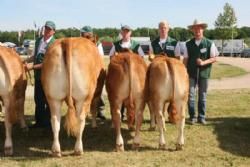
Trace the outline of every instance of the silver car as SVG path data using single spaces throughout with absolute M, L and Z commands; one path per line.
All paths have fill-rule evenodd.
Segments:
M 241 52 L 241 57 L 250 58 L 250 48 L 247 48 L 245 49 Z

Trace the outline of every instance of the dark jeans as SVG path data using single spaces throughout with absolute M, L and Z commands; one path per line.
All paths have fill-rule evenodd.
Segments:
M 36 123 L 40 125 L 45 127 L 50 126 L 50 111 L 49 106 L 46 99 L 42 86 L 41 81 L 36 79 L 35 82 L 35 89 L 34 93 L 35 105 L 35 119 Z
M 188 106 L 190 119 L 195 119 L 195 104 L 196 94 L 195 90 L 197 84 L 198 88 L 198 120 L 200 120 L 205 119 L 206 107 L 206 100 L 208 84 L 208 79 L 198 79 L 198 80 L 193 78 L 189 78 L 189 93 Z

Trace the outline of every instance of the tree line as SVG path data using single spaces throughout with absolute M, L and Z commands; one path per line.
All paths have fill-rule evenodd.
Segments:
M 18 45 L 22 44 L 24 39 L 34 39 L 34 35 L 38 38 L 38 34 L 36 31 L 35 34 L 34 34 L 34 30 L 28 30 L 23 32 L 21 37 L 19 41 L 18 38 L 18 32 L 16 31 L 10 31 L 12 32 L 4 31 L 0 31 L 0 41 L 3 42 L 12 42 Z M 114 28 L 95 28 L 93 29 L 94 33 L 98 35 L 100 41 L 108 41 L 112 42 L 117 40 L 120 29 Z M 185 41 L 191 38 L 193 33 L 189 30 L 184 28 L 176 27 L 175 28 L 171 28 L 168 35 L 180 41 Z M 138 28 L 133 31 L 132 36 L 137 37 L 150 37 L 151 40 L 155 39 L 158 35 L 158 29 L 156 28 L 149 28 L 143 27 L 145 28 Z M 229 33 L 233 32 L 233 38 L 236 39 L 245 39 L 247 43 L 248 40 L 249 42 L 250 36 L 250 27 L 243 27 L 239 28 L 236 28 L 232 29 L 228 28 Z M 71 37 L 77 37 L 80 35 L 80 31 L 74 28 L 69 28 L 65 29 L 61 29 L 57 30 L 55 36 L 56 38 Z M 207 29 L 204 33 L 206 37 L 213 40 L 214 39 L 221 39 L 221 36 L 218 34 L 222 34 L 220 29 Z M 231 39 L 231 35 L 229 35 L 227 39 Z

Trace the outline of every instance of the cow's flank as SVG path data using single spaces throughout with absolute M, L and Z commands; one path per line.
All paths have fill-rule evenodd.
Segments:
M 13 155 L 13 146 L 12 142 L 11 131 L 12 125 L 20 120 L 21 128 L 27 128 L 24 119 L 24 109 L 25 93 L 27 82 L 23 65 L 21 59 L 18 54 L 11 49 L 4 47 L 0 46 L 0 94 L 5 110 L 5 118 L 4 120 L 6 132 L 6 137 L 4 146 L 4 150 L 6 155 Z

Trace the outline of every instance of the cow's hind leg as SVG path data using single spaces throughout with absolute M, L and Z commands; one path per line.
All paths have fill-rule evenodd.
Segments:
M 59 139 L 60 123 L 61 119 L 61 115 L 60 111 L 61 109 L 62 101 L 57 100 L 53 100 L 49 99 L 48 102 L 50 107 L 51 115 L 51 122 L 53 134 L 53 138 L 52 151 L 52 155 L 56 157 L 61 157 L 61 151 Z
M 26 132 L 27 131 L 28 131 L 27 125 L 26 125 L 24 117 L 24 104 L 25 98 L 21 98 L 20 100 L 19 98 L 17 103 L 19 104 L 16 106 L 20 107 L 16 110 L 20 112 L 18 112 L 18 117 L 20 122 L 20 126 L 22 130 Z
M 12 138 L 11 133 L 12 135 L 12 125 L 10 121 L 10 104 L 9 100 L 4 99 L 3 98 L 4 102 L 5 108 L 4 106 L 5 112 L 5 116 L 4 120 L 6 135 L 4 147 L 4 152 L 6 156 L 9 156 L 13 154 L 13 149 Z
M 185 118 L 186 102 L 179 102 L 181 103 L 176 103 L 176 107 L 178 116 L 177 124 L 176 124 L 177 126 L 178 134 L 176 146 L 176 150 L 182 150 L 184 145 L 184 134 Z
M 120 110 L 121 104 L 120 106 L 116 104 L 111 104 L 111 112 L 113 124 L 115 128 L 116 136 L 116 151 L 119 152 L 124 151 L 124 143 L 121 133 L 121 115 Z
M 133 144 L 133 148 L 135 149 L 139 147 L 140 145 L 140 131 L 143 118 L 143 112 L 145 107 L 145 103 L 141 100 L 140 99 L 138 103 L 136 103 L 136 120 L 135 118 L 136 122 L 136 130 Z
M 152 105 L 150 101 L 148 104 L 148 105 L 150 113 L 150 126 L 149 130 L 151 131 L 155 131 L 156 129 L 156 119 L 154 111 L 152 108 Z
M 84 128 L 85 128 L 85 120 L 86 116 L 88 111 L 89 113 L 90 107 L 90 102 L 83 102 L 85 103 L 80 102 L 76 102 L 76 105 L 75 103 L 78 118 L 79 122 L 79 132 L 76 137 L 76 140 L 74 152 L 75 155 L 80 155 L 84 152 L 83 151 L 82 136 Z
M 157 102 L 153 105 L 152 106 L 153 111 L 155 112 L 158 128 L 160 133 L 159 144 L 159 148 L 161 149 L 165 149 L 166 144 L 165 140 L 164 133 L 165 120 L 163 112 L 164 104 L 163 102 L 158 102 L 160 101 Z

